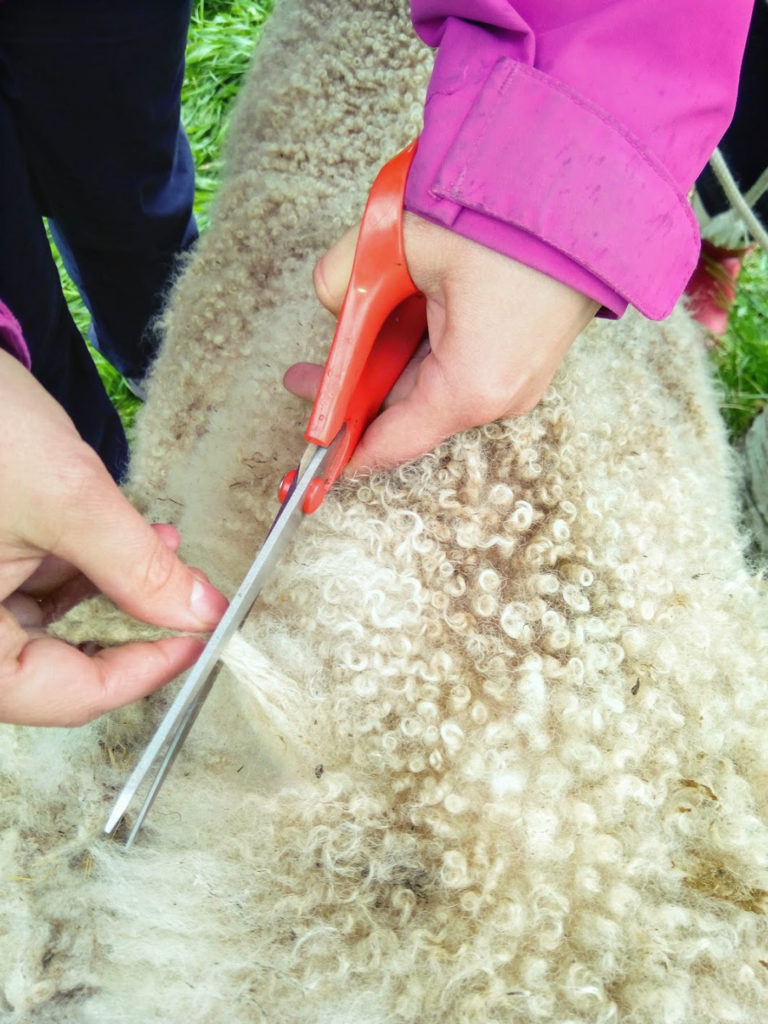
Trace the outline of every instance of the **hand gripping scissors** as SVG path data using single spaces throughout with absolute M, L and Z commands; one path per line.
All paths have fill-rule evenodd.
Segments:
M 305 434 L 308 446 L 297 469 L 285 475 L 280 488 L 281 506 L 263 545 L 223 616 L 119 795 L 103 830 L 112 836 L 141 788 L 146 794 L 124 845 L 130 848 L 204 702 L 221 667 L 221 655 L 230 638 L 241 627 L 262 588 L 285 553 L 303 517 L 315 511 L 348 462 L 366 426 L 372 421 L 427 330 L 424 298 L 413 283 L 405 261 L 402 224 L 405 183 L 418 142 L 414 142 L 381 169 L 370 192 L 361 223 L 351 276 L 320 385 Z

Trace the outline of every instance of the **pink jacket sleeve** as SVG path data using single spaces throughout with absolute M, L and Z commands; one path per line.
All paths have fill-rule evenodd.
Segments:
M 0 349 L 4 350 L 15 356 L 28 370 L 31 365 L 31 361 L 28 349 L 23 337 L 20 325 L 6 305 L 0 299 Z
M 686 196 L 731 119 L 753 0 L 444 0 L 411 0 L 416 32 L 438 52 L 426 102 L 423 134 L 407 185 L 406 208 L 574 286 L 620 316 L 629 302 L 654 319 L 668 314 L 688 281 L 697 260 L 700 235 Z

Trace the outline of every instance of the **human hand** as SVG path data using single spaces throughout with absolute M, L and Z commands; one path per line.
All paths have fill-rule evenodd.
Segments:
M 524 414 L 536 406 L 574 339 L 593 317 L 599 304 L 561 282 L 406 211 L 404 219 L 405 255 L 414 284 L 426 295 L 429 343 L 422 345 L 398 381 L 378 417 L 368 427 L 350 461 L 348 471 L 388 467 L 408 461 L 430 450 L 454 432 L 493 421 L 500 417 Z M 358 230 L 350 229 L 316 264 L 313 281 L 319 299 L 332 313 L 339 313 L 349 279 Z M 314 399 L 323 369 L 306 362 L 291 366 L 283 378 L 287 389 L 303 398 Z
M 32 725 L 78 725 L 151 692 L 190 666 L 202 650 L 203 641 L 193 636 L 166 638 L 153 643 L 132 643 L 90 656 L 46 634 L 44 626 L 90 593 L 100 590 L 133 616 L 160 626 L 197 633 L 211 630 L 225 610 L 227 601 L 196 571 L 185 567 L 175 554 L 179 534 L 170 526 L 151 527 L 127 501 L 93 450 L 81 440 L 67 414 L 14 358 L 0 351 L 0 664 L 0 721 Z

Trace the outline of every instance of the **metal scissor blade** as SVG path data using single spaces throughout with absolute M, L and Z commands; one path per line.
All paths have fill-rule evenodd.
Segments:
M 340 438 L 336 438 L 328 448 L 311 446 L 301 464 L 297 477 L 284 501 L 261 549 L 223 616 L 119 795 L 103 830 L 108 836 L 114 832 L 161 752 L 166 751 L 125 845 L 131 845 L 200 709 L 212 686 L 223 650 L 248 615 L 261 589 L 285 551 L 302 519 L 305 494 L 313 479 L 321 475 Z

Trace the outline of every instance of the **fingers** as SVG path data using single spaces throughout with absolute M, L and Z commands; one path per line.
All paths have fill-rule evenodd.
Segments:
M 457 414 L 458 388 L 454 393 L 442 375 L 439 364 L 431 352 L 429 342 L 423 342 L 394 386 L 383 406 L 384 411 L 375 419 L 363 436 L 347 468 L 347 473 L 393 466 L 416 457 L 433 448 L 452 433 L 470 424 L 460 420 Z M 283 383 L 289 391 L 309 401 L 315 400 L 324 367 L 307 363 L 292 365 L 285 373 Z
M 41 598 L 63 586 L 77 574 L 77 570 L 70 564 L 62 559 L 52 556 L 47 556 L 40 561 L 35 571 L 26 577 L 23 583 L 24 592 L 33 596 Z
M 318 298 L 325 308 L 337 316 L 340 312 L 347 286 L 350 279 L 359 230 L 359 224 L 348 230 L 316 263 L 313 273 L 313 283 Z
M 407 367 L 378 416 L 363 435 L 346 472 L 391 467 L 426 453 L 452 433 L 505 416 L 525 414 L 536 406 L 573 341 L 597 311 L 596 302 L 547 275 L 408 212 L 403 222 L 406 259 L 413 281 L 426 297 L 429 343 Z M 313 283 L 321 301 L 331 312 L 339 313 L 351 272 L 359 226 L 349 230 L 317 263 Z M 288 370 L 283 380 L 288 389 L 306 399 L 314 399 L 322 369 L 299 363 Z
M 383 410 L 364 433 L 347 467 L 347 474 L 394 467 L 418 457 L 433 449 L 453 433 L 472 425 L 474 417 L 483 415 L 472 401 L 468 401 L 462 393 L 462 384 L 455 384 L 445 374 L 439 360 L 433 352 L 421 350 L 408 366 L 393 390 Z
M 178 535 L 172 530 L 154 531 L 125 498 L 94 451 L 80 439 L 67 415 L 22 366 L 0 352 L 0 407 L 3 423 L 3 457 L 0 461 L 0 493 L 4 494 L 0 514 L 0 596 L 10 594 L 32 575 L 45 557 L 51 554 L 75 567 L 130 614 L 158 625 L 190 631 L 211 630 L 226 608 L 226 599 L 182 563 L 165 541 L 176 545 Z
M 45 613 L 40 603 L 32 597 L 18 591 L 6 598 L 2 605 L 7 611 L 25 631 L 38 628 L 42 629 L 46 622 Z
M 6 621 L 0 620 L 0 721 L 39 726 L 74 726 L 83 724 L 109 711 L 147 695 L 174 678 L 193 664 L 203 648 L 203 642 L 193 637 L 168 638 L 152 643 L 137 643 L 102 651 L 92 658 L 54 638 L 44 637 L 26 642 L 27 636 L 19 629 L 13 634 Z M 15 640 L 17 648 L 15 658 L 3 658 L 13 648 Z
M 314 401 L 316 395 L 319 388 L 323 372 L 323 367 L 316 364 L 303 362 L 295 364 L 288 368 L 283 378 L 283 384 L 286 389 L 293 394 L 308 401 Z
M 153 529 L 131 505 L 111 480 L 97 458 L 86 468 L 80 466 L 79 497 L 74 503 L 70 490 L 58 507 L 58 536 L 49 538 L 50 550 L 76 567 L 101 591 L 113 599 L 122 608 L 139 619 L 171 628 L 193 631 L 207 631 L 216 624 L 226 608 L 226 598 L 182 563 L 168 544 L 177 545 L 179 535 L 171 528 Z
M 34 725 L 77 725 L 147 694 L 174 678 L 196 660 L 203 647 L 202 640 L 190 637 L 170 638 L 153 643 L 137 643 L 99 652 L 93 658 L 45 634 L 44 625 L 94 590 L 93 585 L 69 564 L 50 558 L 48 567 L 55 589 L 47 594 L 40 589 L 45 581 L 45 571 L 37 573 L 38 600 L 19 590 L 10 595 L 0 607 L 0 721 Z M 163 526 L 149 531 L 170 554 L 180 538 L 175 528 Z M 206 578 L 197 570 L 188 570 L 202 581 Z
M 30 597 L 34 598 L 41 623 L 46 625 L 57 620 L 82 601 L 99 593 L 98 588 L 74 566 L 60 558 L 48 556 L 33 575 L 24 583 L 18 591 L 5 600 L 5 606 L 12 610 L 12 601 Z M 176 528 L 167 524 L 152 524 L 152 528 L 165 545 L 174 553 L 179 546 L 180 536 Z M 207 582 L 207 577 L 197 569 L 191 569 L 194 575 Z
M 444 425 L 437 419 L 430 421 L 418 407 L 401 403 L 384 411 L 367 429 L 357 446 L 345 470 L 345 475 L 392 468 L 412 460 L 435 448 L 455 431 L 450 425 Z

